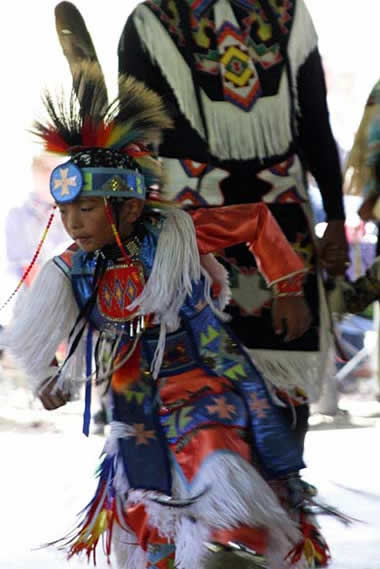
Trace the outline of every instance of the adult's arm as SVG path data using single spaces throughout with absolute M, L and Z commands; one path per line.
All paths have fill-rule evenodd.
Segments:
M 299 145 L 306 168 L 311 172 L 316 180 L 321 193 L 328 224 L 320 248 L 320 257 L 323 265 L 330 274 L 344 274 L 348 264 L 348 246 L 344 228 L 343 186 L 340 160 L 336 143 L 330 126 L 325 79 L 319 52 L 316 47 L 299 70 L 297 80 L 299 107 Z
M 201 255 L 220 251 L 228 247 L 241 243 L 246 243 L 251 253 L 255 256 L 259 268 L 270 286 L 280 281 L 287 279 L 293 283 L 297 280 L 297 287 L 302 290 L 302 277 L 294 279 L 295 275 L 302 275 L 305 271 L 304 263 L 290 245 L 267 206 L 263 203 L 235 205 L 216 208 L 200 208 L 190 212 L 195 226 L 198 247 Z
M 299 70 L 297 80 L 299 107 L 298 127 L 299 131 L 299 144 L 306 167 L 313 174 L 321 193 L 327 220 L 344 219 L 344 213 L 342 189 L 342 177 L 340 159 L 336 143 L 330 125 L 325 78 L 320 55 L 317 47 L 308 57 Z
M 194 222 L 199 252 L 203 254 L 214 252 L 238 243 L 246 243 L 250 251 L 254 255 L 259 269 L 271 287 L 275 297 L 272 309 L 272 319 L 275 333 L 280 335 L 286 333 L 284 341 L 290 341 L 303 335 L 311 324 L 311 313 L 303 297 L 304 264 L 289 244 L 277 223 L 267 207 L 264 203 L 258 203 L 207 209 L 200 208 L 191 213 Z

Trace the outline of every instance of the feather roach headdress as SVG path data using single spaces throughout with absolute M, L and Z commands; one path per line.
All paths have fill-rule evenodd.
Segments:
M 87 61 L 77 63 L 73 77 L 73 88 L 68 101 L 62 95 L 55 98 L 48 92 L 44 95 L 43 100 L 48 116 L 46 121 L 35 121 L 33 131 L 43 142 L 46 151 L 70 156 L 70 159 L 54 169 L 51 176 L 50 185 L 51 193 L 57 203 L 73 202 L 81 193 L 89 196 L 133 198 L 145 199 L 147 187 L 160 181 L 161 171 L 160 165 L 148 149 L 148 145 L 153 145 L 159 143 L 162 130 L 171 127 L 171 121 L 159 96 L 139 82 L 130 77 L 120 77 L 119 82 L 119 93 L 116 99 L 109 104 L 105 90 L 104 79 L 97 64 Z

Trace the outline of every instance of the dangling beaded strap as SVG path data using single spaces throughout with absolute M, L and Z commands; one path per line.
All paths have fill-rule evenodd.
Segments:
M 28 266 L 14 290 L 8 298 L 0 307 L 0 312 L 9 304 L 21 287 L 27 278 L 35 263 L 39 255 L 48 232 L 53 220 L 55 213 L 56 205 L 53 205 L 53 212 L 51 213 L 36 250 L 31 261 Z

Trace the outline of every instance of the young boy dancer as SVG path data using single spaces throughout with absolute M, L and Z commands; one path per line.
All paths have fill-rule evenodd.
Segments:
M 84 430 L 88 432 L 92 379 L 107 388 L 112 414 L 109 437 L 105 445 L 96 494 L 84 512 L 82 525 L 65 540 L 71 555 L 85 551 L 90 558 L 102 536 L 108 556 L 113 543 L 119 566 L 126 569 L 169 568 L 256 569 L 262 567 L 278 569 L 292 562 L 304 563 L 303 551 L 319 563 L 326 563 L 329 551 L 308 526 L 302 508 L 307 490 L 297 475 L 303 466 L 302 451 L 267 389 L 264 380 L 229 329 L 223 310 L 229 296 L 224 270 L 211 254 L 237 243 L 246 243 L 276 297 L 274 319 L 280 333 L 284 320 L 296 317 L 300 326 L 292 333 L 301 335 L 311 322 L 302 294 L 304 268 L 264 204 L 199 209 L 190 213 L 146 199 L 148 189 L 159 181 L 160 166 L 147 149 L 170 124 L 159 97 L 135 81 L 121 77 L 119 98 L 110 104 L 90 64 L 78 70 L 79 105 L 72 96 L 69 106 L 46 95 L 49 120 L 35 124 L 35 133 L 44 141 L 46 150 L 65 154 L 70 158 L 52 171 L 50 186 L 64 226 L 74 243 L 69 249 L 46 264 L 33 286 L 21 299 L 13 322 L 7 332 L 8 343 L 28 372 L 34 390 L 48 410 L 65 404 L 85 381 L 86 387 Z M 68 356 L 59 368 L 53 360 L 58 344 L 68 336 Z M 282 489 L 281 505 L 271 486 Z

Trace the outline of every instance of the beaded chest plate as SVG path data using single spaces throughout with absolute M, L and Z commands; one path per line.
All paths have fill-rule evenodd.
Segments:
M 129 305 L 133 302 L 142 291 L 144 286 L 144 276 L 142 267 L 140 263 L 135 263 L 131 264 L 122 264 L 109 267 L 105 272 L 100 283 L 97 302 L 99 313 L 108 320 L 116 322 L 122 322 L 129 319 L 135 315 L 137 308 L 132 311 L 128 309 Z

